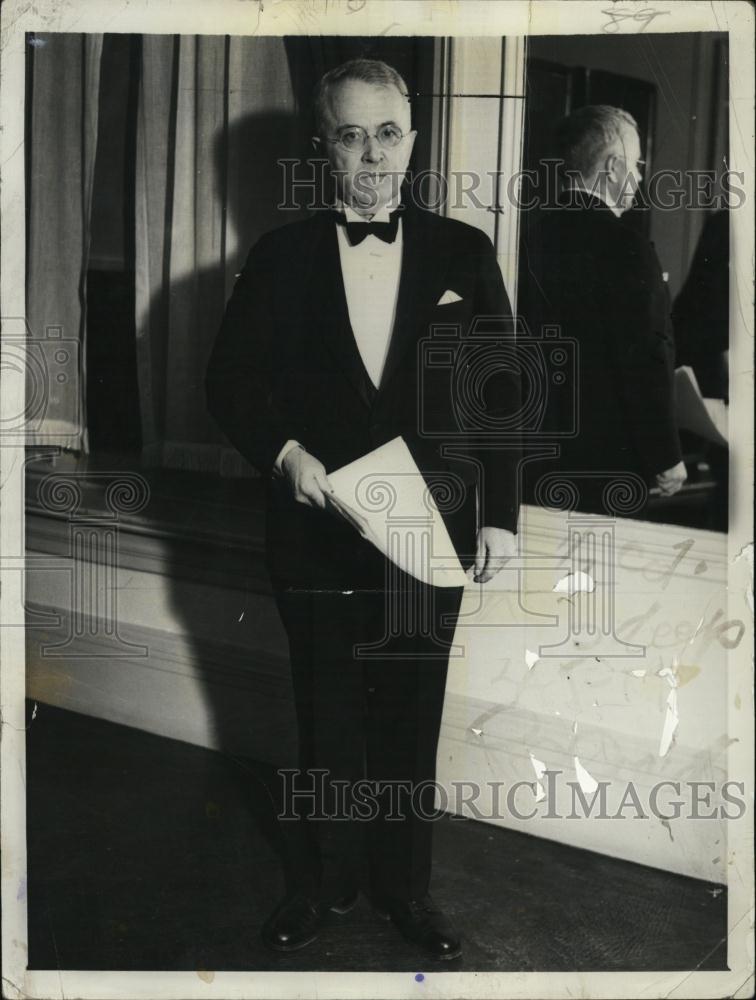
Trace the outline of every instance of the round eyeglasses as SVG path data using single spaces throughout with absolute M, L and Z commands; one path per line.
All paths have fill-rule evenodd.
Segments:
M 343 126 L 337 133 L 335 137 L 327 139 L 328 142 L 340 144 L 347 152 L 362 151 L 366 148 L 368 140 L 371 137 L 366 130 L 359 126 Z M 398 126 L 393 124 L 384 124 L 378 128 L 374 136 L 383 148 L 394 148 L 403 140 L 404 134 Z
M 630 160 L 624 156 L 619 156 L 619 158 L 623 160 L 627 163 L 634 162 L 636 167 L 643 167 L 647 164 L 645 159 L 638 159 L 634 161 Z

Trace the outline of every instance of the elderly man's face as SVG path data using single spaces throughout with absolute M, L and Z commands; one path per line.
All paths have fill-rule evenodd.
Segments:
M 642 166 L 640 141 L 637 131 L 630 126 L 623 130 L 622 137 L 617 149 L 612 178 L 609 185 L 609 192 L 621 213 L 631 208 L 642 178 Z
M 330 94 L 330 109 L 323 126 L 326 151 L 341 199 L 361 214 L 373 214 L 392 200 L 398 193 L 408 165 L 416 133 L 411 131 L 409 101 L 395 87 L 376 85 L 357 80 L 346 80 L 334 87 Z M 399 131 L 404 135 L 397 145 L 389 146 L 391 139 Z M 361 146 L 359 128 L 367 134 L 365 145 Z M 346 149 L 343 143 L 334 141 L 339 136 L 354 148 Z M 388 141 L 380 142 L 379 135 Z

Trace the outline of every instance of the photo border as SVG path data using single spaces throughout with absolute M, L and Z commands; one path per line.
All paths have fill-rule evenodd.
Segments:
M 730 45 L 730 169 L 744 172 L 745 208 L 732 212 L 730 301 L 730 425 L 738 430 L 731 446 L 731 522 L 728 537 L 728 616 L 752 623 L 753 392 L 754 110 L 754 9 L 747 1 L 650 3 L 612 0 L 507 2 L 496 0 L 188 0 L 135 0 L 121 4 L 83 0 L 6 0 L 2 7 L 0 63 L 0 138 L 2 241 L 0 300 L 3 317 L 25 315 L 24 120 L 25 32 L 111 32 L 254 35 L 313 34 L 499 36 L 727 31 Z M 753 992 L 753 728 L 754 712 L 751 643 L 745 641 L 728 655 L 728 773 L 745 782 L 746 814 L 728 824 L 728 972 L 706 972 L 524 973 L 426 972 L 423 984 L 410 973 L 242 972 L 94 972 L 26 969 L 25 689 L 24 628 L 0 628 L 0 706 L 2 711 L 1 776 L 2 833 L 3 991 L 9 997 L 279 998 L 308 996 L 389 998 L 431 994 L 438 997 L 685 997 L 750 996 Z M 23 548 L 24 448 L 3 445 L 0 449 L 0 554 Z M 0 593 L 0 621 L 19 621 L 23 615 L 23 572 L 5 570 Z M 12 384 L 6 381 L 0 397 L 3 413 L 22 410 Z M 643 10 L 655 12 L 650 23 L 637 15 Z

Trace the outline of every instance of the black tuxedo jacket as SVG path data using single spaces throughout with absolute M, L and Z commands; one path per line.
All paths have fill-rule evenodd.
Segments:
M 681 456 L 674 412 L 673 385 L 674 349 L 668 292 L 655 251 L 649 242 L 614 215 L 600 200 L 582 192 L 567 192 L 563 207 L 543 211 L 522 252 L 520 306 L 534 333 L 544 324 L 560 326 L 563 337 L 573 338 L 578 347 L 571 394 L 563 390 L 548 402 L 548 430 L 568 430 L 573 422 L 572 404 L 577 402 L 577 436 L 561 441 L 561 456 L 555 467 L 563 471 L 612 472 L 631 471 L 652 482 L 654 475 L 675 465 Z
M 253 247 L 234 288 L 207 370 L 208 407 L 232 443 L 263 474 L 268 476 L 285 441 L 295 438 L 331 472 L 401 434 L 431 487 L 434 475 L 454 473 L 464 481 L 466 493 L 456 509 L 442 513 L 458 552 L 469 565 L 475 547 L 475 485 L 479 477 L 475 464 L 443 454 L 443 443 L 462 448 L 453 363 L 425 366 L 423 342 L 434 324 L 447 324 L 467 335 L 474 316 L 510 317 L 510 307 L 491 242 L 480 230 L 408 205 L 403 212 L 403 254 L 395 322 L 380 386 L 376 391 L 365 370 L 350 326 L 334 218 L 326 212 L 269 232 Z M 269 475 L 266 537 L 268 565 L 275 582 L 286 586 L 376 586 L 383 577 L 383 558 L 351 528 L 331 514 L 294 502 L 285 483 Z M 481 523 L 517 530 L 517 452 L 483 455 Z M 491 414 L 516 414 L 519 410 L 519 380 L 513 371 L 497 370 L 484 386 L 484 404 Z M 461 298 L 452 304 L 437 305 L 447 289 Z M 425 436 L 427 427 L 449 429 L 442 438 Z

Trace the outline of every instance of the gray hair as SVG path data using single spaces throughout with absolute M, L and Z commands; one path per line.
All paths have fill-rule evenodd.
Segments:
M 325 73 L 316 87 L 314 98 L 314 111 L 316 128 L 322 134 L 325 117 L 330 108 L 330 95 L 333 87 L 347 80 L 356 80 L 384 87 L 395 87 L 409 102 L 409 95 L 407 85 L 399 73 L 392 67 L 380 60 L 358 58 L 349 61 Z
M 589 105 L 580 108 L 560 121 L 557 126 L 556 133 L 558 154 L 564 161 L 564 171 L 577 171 L 585 178 L 592 175 L 603 156 L 618 140 L 622 140 L 623 133 L 629 126 L 638 131 L 638 125 L 634 118 L 625 110 L 607 105 Z

